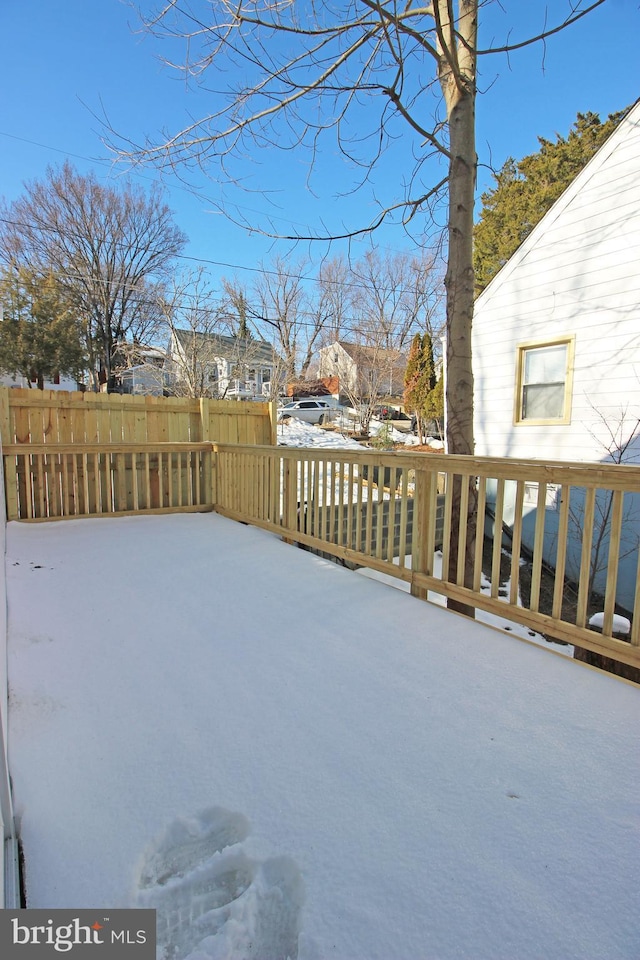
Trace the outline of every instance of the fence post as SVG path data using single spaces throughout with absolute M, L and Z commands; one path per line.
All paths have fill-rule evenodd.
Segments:
M 216 506 L 217 498 L 217 484 L 216 479 L 218 455 L 213 452 L 213 445 L 203 454 L 203 495 L 206 505 Z M 211 444 L 210 427 L 210 400 L 206 398 L 200 398 L 200 424 L 201 441 Z
M 7 520 L 14 520 L 19 519 L 19 508 L 17 492 L 17 472 L 15 456 L 8 457 L 2 456 L 3 464 L 4 480 Z M 11 427 L 9 403 L 9 388 L 3 386 L 0 390 L 0 449 L 6 444 L 14 443 L 14 439 L 11 435 Z
M 270 435 L 270 443 L 273 447 L 277 445 L 277 421 L 278 413 L 277 411 L 278 405 L 276 400 L 269 402 Z

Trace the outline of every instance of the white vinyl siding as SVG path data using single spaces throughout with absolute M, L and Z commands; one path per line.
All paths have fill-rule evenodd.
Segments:
M 528 237 L 475 303 L 472 339 L 476 451 L 478 455 L 592 461 L 606 460 L 611 437 L 606 424 L 618 423 L 625 408 L 629 414 L 640 406 L 640 271 L 640 108 L 638 104 Z M 531 415 L 531 405 L 521 418 L 523 378 L 518 361 L 519 348 L 558 344 L 571 340 L 573 355 L 570 365 L 571 389 L 564 392 L 571 406 L 562 419 Z

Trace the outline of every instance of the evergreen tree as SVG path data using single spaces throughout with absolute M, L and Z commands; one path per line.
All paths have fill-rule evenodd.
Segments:
M 437 384 L 435 370 L 432 339 L 428 332 L 423 335 L 416 334 L 413 339 L 409 354 L 404 383 L 404 405 L 407 412 L 416 414 L 417 419 L 418 435 L 422 440 L 423 426 L 429 419 L 434 419 L 433 411 L 436 407 L 434 394 Z
M 0 296 L 3 306 L 3 321 L 0 325 L 0 370 L 5 373 L 23 376 L 29 385 L 34 377 L 40 390 L 44 387 L 44 379 L 53 379 L 58 373 L 80 379 L 86 360 L 82 344 L 80 327 L 75 314 L 70 308 L 63 288 L 52 273 L 41 277 L 24 268 L 15 271 L 7 270 L 0 276 Z
M 443 433 L 444 419 L 444 378 L 442 372 L 429 396 L 425 411 L 426 419 L 435 421 L 439 426 L 440 432 Z
M 419 365 L 422 348 L 422 338 L 420 334 L 416 333 L 413 338 L 410 346 L 404 378 L 404 394 L 403 399 L 406 412 L 410 413 L 414 412 L 414 393 L 419 375 Z
M 596 113 L 579 114 L 566 139 L 557 133 L 555 141 L 539 137 L 540 150 L 518 161 L 510 157 L 494 178 L 497 185 L 483 194 L 480 218 L 474 229 L 474 264 L 476 275 L 476 293 L 480 293 L 516 250 L 544 215 L 610 135 L 628 110 L 613 114 L 603 123 Z

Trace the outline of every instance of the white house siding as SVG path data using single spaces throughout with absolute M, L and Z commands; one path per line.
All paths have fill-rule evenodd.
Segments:
M 20 375 L 14 376 L 8 374 L 0 375 L 0 386 L 14 388 L 30 388 L 37 389 L 37 384 L 28 381 L 27 378 Z M 44 379 L 44 390 L 52 390 L 75 391 L 78 389 L 78 382 L 74 379 L 67 377 L 61 376 L 58 384 L 49 380 Z
M 557 460 L 607 461 L 611 435 L 626 408 L 628 427 L 640 416 L 640 106 L 639 102 L 483 293 L 476 303 L 472 341 L 475 384 L 475 418 L 476 452 L 480 455 Z M 515 424 L 517 346 L 528 341 L 548 340 L 572 335 L 575 349 L 570 423 L 554 425 Z M 620 602 L 631 599 L 637 573 L 634 556 L 621 571 Z M 629 504 L 628 533 L 640 531 L 640 504 Z M 548 510 L 547 558 L 552 561 L 554 513 Z M 640 463 L 640 436 L 630 451 Z
M 356 362 L 337 341 L 320 350 L 319 371 L 319 378 L 337 377 L 340 383 L 341 390 L 355 391 L 356 387 L 357 371 Z

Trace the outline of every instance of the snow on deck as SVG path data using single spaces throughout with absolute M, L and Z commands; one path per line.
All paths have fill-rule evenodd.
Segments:
M 209 514 L 8 525 L 10 764 L 26 863 L 29 907 L 156 906 L 161 940 L 177 958 L 400 960 L 637 958 L 640 940 L 637 906 L 640 872 L 639 760 L 640 694 L 635 687 L 376 583 L 291 546 L 259 530 Z

